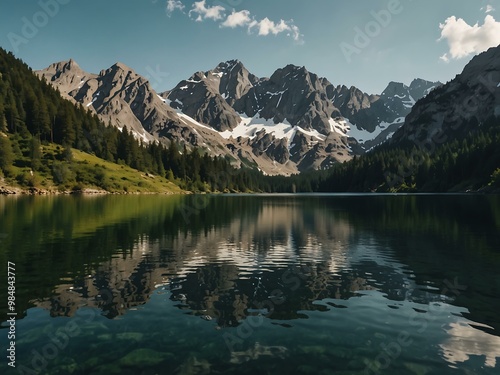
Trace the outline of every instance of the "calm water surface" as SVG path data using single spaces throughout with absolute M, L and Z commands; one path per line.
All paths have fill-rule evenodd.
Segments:
M 0 198 L 0 279 L 5 286 L 7 261 L 16 263 L 16 370 L 7 366 L 7 288 L 0 289 L 1 343 L 0 373 L 5 374 L 324 374 L 500 374 L 500 198 L 495 196 L 394 196 L 293 195 L 287 196 L 201 196 L 179 197 L 141 196 Z

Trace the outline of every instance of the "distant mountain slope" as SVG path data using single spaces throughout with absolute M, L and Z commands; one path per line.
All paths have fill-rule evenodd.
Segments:
M 330 175 L 320 187 L 325 191 L 420 191 L 424 192 L 471 191 L 498 192 L 500 188 L 500 47 L 495 47 L 473 58 L 456 78 L 444 85 L 431 90 L 425 97 L 412 106 L 413 95 L 426 93 L 428 85 L 415 81 L 408 90 L 397 84 L 391 84 L 382 96 L 403 98 L 410 112 L 404 123 L 388 142 L 352 162 L 332 169 Z M 400 104 L 396 101 L 390 107 L 398 106 L 401 110 Z
M 402 83 L 390 82 L 381 95 L 369 95 L 352 86 L 349 90 L 346 86 L 336 86 L 333 96 L 333 103 L 341 112 L 344 117 L 351 123 L 349 135 L 355 138 L 361 145 L 361 153 L 368 150 L 382 143 L 391 137 L 401 126 L 415 103 L 441 84 L 440 82 L 433 82 L 415 79 L 409 87 Z
M 462 73 L 445 85 L 433 90 L 430 94 L 415 105 L 406 119 L 404 126 L 399 129 L 391 140 L 391 145 L 409 141 L 421 145 L 441 144 L 452 139 L 462 137 L 475 130 L 481 128 L 482 124 L 493 117 L 500 117 L 500 47 L 495 47 L 475 57 L 467 64 Z

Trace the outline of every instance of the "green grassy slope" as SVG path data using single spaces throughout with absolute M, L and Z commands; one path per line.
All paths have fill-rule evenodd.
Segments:
M 2 176 L 3 180 L 0 184 L 8 189 L 13 188 L 31 190 L 36 189 L 51 192 L 73 192 L 89 190 L 96 190 L 114 193 L 154 193 L 177 194 L 185 192 L 177 184 L 162 177 L 148 173 L 139 171 L 125 165 L 121 165 L 104 160 L 95 156 L 76 149 L 65 149 L 59 145 L 49 143 L 39 145 L 39 164 L 38 168 L 33 168 L 33 160 L 25 141 L 17 140 L 17 146 L 12 167 Z M 0 136 L 6 137 L 5 133 L 0 133 Z

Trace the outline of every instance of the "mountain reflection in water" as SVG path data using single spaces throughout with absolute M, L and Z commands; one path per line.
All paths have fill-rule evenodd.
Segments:
M 108 319 L 119 319 L 138 310 L 145 311 L 151 298 L 165 298 L 177 309 L 225 334 L 245 324 L 248 319 L 263 319 L 293 336 L 323 320 L 317 313 L 323 314 L 344 329 L 350 326 L 369 348 L 389 337 L 388 329 L 394 332 L 408 331 L 415 344 L 431 340 L 431 345 L 452 368 L 481 355 L 483 368 L 497 369 L 500 350 L 498 307 L 500 255 L 498 251 L 500 220 L 500 207 L 498 197 L 454 196 L 299 196 L 120 197 L 23 199 L 0 198 L 2 221 L 10 232 L 4 256 L 18 265 L 18 275 L 29 274 L 21 283 L 20 306 L 48 309 L 51 317 L 74 317 L 80 308 L 96 308 Z M 255 341 L 244 350 L 233 350 L 229 362 L 235 365 L 275 355 L 277 360 L 290 357 L 291 345 L 263 345 Z M 418 336 L 420 327 L 425 337 Z

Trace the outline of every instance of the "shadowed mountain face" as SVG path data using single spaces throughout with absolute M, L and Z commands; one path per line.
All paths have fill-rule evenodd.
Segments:
M 500 117 L 500 47 L 494 47 L 472 59 L 455 79 L 431 92 L 414 106 L 406 119 L 405 125 L 395 133 L 391 143 L 396 144 L 409 141 L 419 146 L 433 150 L 435 145 L 457 138 L 463 137 L 478 127 L 486 126 L 490 120 Z
M 158 94 L 152 89 L 148 81 L 123 64 L 118 63 L 97 75 L 84 72 L 74 61 L 55 63 L 37 74 L 58 88 L 63 95 L 97 113 L 103 120 L 121 128 L 125 126 L 144 142 L 159 141 L 166 143 L 175 142 L 190 147 L 200 147 L 210 155 L 229 157 L 237 165 L 252 165 L 268 174 L 288 174 L 313 169 L 325 169 L 337 162 L 343 162 L 387 140 L 402 124 L 412 105 L 438 84 L 416 79 L 409 87 L 402 84 L 391 83 L 382 95 L 369 95 L 354 87 L 334 86 L 326 79 L 308 71 L 305 67 L 290 65 L 277 70 L 268 78 L 259 78 L 249 72 L 239 60 L 233 60 L 221 63 L 210 71 L 194 73 L 189 79 L 183 80 L 170 91 Z
M 406 116 L 410 113 L 411 109 L 415 103 L 441 84 L 440 82 L 432 82 L 416 79 L 409 87 L 402 83 L 391 82 L 381 95 L 369 95 L 354 87 L 348 88 L 344 86 L 337 86 L 333 92 L 333 102 L 340 110 L 344 116 L 350 120 L 351 126 L 350 135 L 357 139 L 359 145 L 358 152 L 362 153 L 384 142 L 392 136 L 402 125 Z

